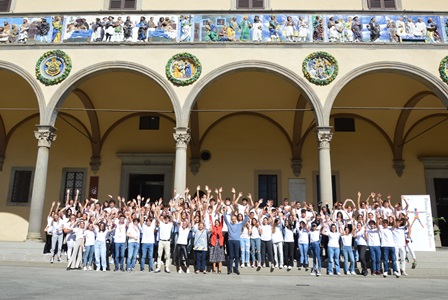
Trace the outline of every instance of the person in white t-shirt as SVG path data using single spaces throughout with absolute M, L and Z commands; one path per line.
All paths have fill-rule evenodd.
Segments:
M 283 259 L 284 261 L 283 252 L 283 242 L 282 221 L 280 218 L 276 218 L 272 224 L 272 242 L 273 246 L 274 254 L 275 267 L 282 269 L 284 264 Z
M 62 262 L 61 258 L 62 252 L 61 254 L 63 239 L 63 226 L 64 222 L 60 219 L 58 215 L 54 215 L 53 221 L 51 225 L 52 231 L 52 237 L 51 256 L 50 263 L 54 263 L 54 258 L 57 254 L 58 255 L 58 259 L 57 257 L 58 262 Z M 56 243 L 58 247 L 56 250 Z
M 271 271 L 273 271 L 275 262 L 273 256 L 272 233 L 272 227 L 271 223 L 273 223 L 272 217 L 269 213 L 267 207 L 265 207 L 264 213 L 268 214 L 264 216 L 262 212 L 259 216 L 259 220 L 261 232 L 261 264 L 263 268 L 267 266 L 267 262 L 271 264 Z M 266 256 L 267 255 L 268 259 L 266 262 Z
M 406 226 L 408 222 L 406 215 L 400 215 L 398 220 L 396 221 L 398 226 L 393 228 L 393 236 L 395 244 L 396 261 L 397 267 L 399 264 L 399 258 L 401 261 L 401 265 L 400 269 L 401 275 L 407 276 L 406 269 L 406 230 L 407 230 Z
M 330 230 L 328 232 L 328 227 L 325 227 L 322 233 L 322 234 L 327 235 L 329 239 L 328 244 L 328 275 L 333 275 L 333 265 L 334 265 L 336 272 L 337 275 L 340 275 L 340 268 L 339 259 L 340 253 L 339 242 L 341 235 L 341 233 L 337 231 L 337 228 L 335 224 L 331 224 L 330 226 Z
M 310 244 L 310 248 L 313 260 L 313 267 L 311 272 L 310 275 L 314 275 L 319 276 L 321 275 L 321 251 L 320 247 L 321 235 L 321 227 L 319 223 L 319 226 L 316 222 L 312 222 L 311 226 L 311 230 L 309 232 Z
M 153 217 L 147 216 L 145 221 L 143 217 L 141 219 L 140 230 L 142 233 L 142 238 L 141 242 L 142 254 L 140 264 L 140 271 L 144 271 L 145 263 L 147 257 L 149 261 L 149 272 L 153 272 L 153 264 L 154 260 L 153 258 L 155 239 L 156 220 Z
M 353 232 L 353 236 L 355 237 L 357 251 L 359 256 L 359 260 L 361 263 L 362 273 L 360 273 L 364 276 L 368 276 L 366 258 L 367 243 L 367 239 L 365 234 L 366 230 L 366 228 L 364 227 L 362 222 L 356 222 L 356 227 Z M 355 261 L 356 263 L 356 258 Z
M 370 255 L 372 262 L 371 264 L 372 268 L 372 275 L 380 275 L 381 255 L 381 245 L 380 232 L 374 220 L 370 220 L 368 223 L 368 228 L 365 233 L 366 238 L 368 242 L 369 249 Z
M 138 224 L 139 224 L 139 220 L 138 218 L 134 218 L 132 223 L 130 224 L 129 224 L 126 235 L 128 239 L 128 246 L 127 267 L 127 271 L 130 272 L 134 271 L 136 260 L 137 254 L 139 250 L 140 240 L 140 230 Z
M 169 270 L 170 262 L 171 238 L 171 232 L 173 228 L 173 223 L 170 217 L 166 215 L 162 217 L 160 215 L 160 209 L 158 206 L 155 212 L 155 215 L 159 225 L 159 237 L 158 252 L 157 269 L 154 271 L 159 274 L 161 266 L 163 253 L 165 253 L 166 260 L 165 267 L 165 272 L 170 273 L 170 268 Z
M 343 229 L 341 238 L 343 247 L 342 246 L 344 261 L 344 271 L 346 275 L 356 275 L 355 270 L 355 263 L 353 249 L 352 240 L 353 242 L 353 233 L 351 232 L 349 227 L 348 226 Z
M 114 232 L 115 254 L 115 263 L 114 261 L 115 267 L 114 272 L 118 271 L 119 269 L 123 272 L 125 271 L 124 266 L 124 258 L 126 247 L 126 238 L 127 226 L 125 221 L 125 217 L 124 215 L 120 215 L 115 227 Z
M 185 267 L 185 273 L 189 273 L 188 253 L 187 250 L 188 239 L 191 229 L 191 223 L 188 221 L 182 221 L 177 224 L 178 228 L 178 234 L 176 248 L 176 265 L 179 273 L 183 273 L 183 267 Z
M 83 257 L 84 237 L 85 224 L 84 221 L 80 220 L 76 222 L 75 228 L 72 229 L 74 233 L 76 238 L 75 240 L 75 244 L 73 248 L 72 254 L 70 258 L 68 263 L 67 270 L 80 269 L 81 269 L 82 257 Z
M 301 270 L 302 267 L 305 268 L 306 273 L 308 270 L 309 262 L 308 258 L 309 238 L 309 228 L 306 222 L 302 220 L 301 222 L 300 220 L 299 226 L 296 230 L 298 234 L 298 245 L 300 253 L 300 261 L 299 263 L 298 270 Z
M 89 269 L 91 272 L 92 268 L 92 264 L 94 255 L 95 241 L 95 237 L 94 226 L 93 224 L 89 224 L 88 228 L 84 231 L 84 235 L 85 239 L 84 244 L 84 251 L 83 260 L 84 270 L 85 270 Z
M 284 230 L 284 255 L 285 259 L 284 263 L 287 267 L 288 270 L 291 270 L 293 266 L 294 262 L 294 253 L 295 249 L 294 236 L 294 228 L 293 224 L 292 217 L 285 219 Z
M 401 275 L 398 271 L 396 262 L 395 245 L 393 235 L 393 231 L 395 227 L 397 227 L 395 219 L 396 218 L 390 217 L 393 218 L 393 226 L 389 226 L 389 222 L 387 219 L 383 219 L 381 223 L 383 225 L 381 226 L 378 224 L 377 226 L 380 231 L 381 235 L 381 247 L 383 263 L 384 266 L 383 271 L 383 277 L 387 277 L 389 269 L 389 257 L 392 262 L 394 274 L 397 278 Z

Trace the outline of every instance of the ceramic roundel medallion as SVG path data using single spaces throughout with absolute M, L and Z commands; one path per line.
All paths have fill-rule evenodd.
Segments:
M 54 85 L 59 83 L 63 81 L 69 74 L 72 68 L 72 63 L 70 57 L 64 52 L 60 50 L 53 50 L 45 53 L 41 56 L 36 64 L 36 78 L 40 81 L 47 86 Z
M 314 84 L 323 86 L 331 83 L 336 77 L 338 73 L 338 64 L 335 58 L 331 55 L 325 52 L 314 52 L 307 56 L 303 62 L 302 67 L 303 73 L 307 80 Z
M 165 70 L 167 78 L 175 85 L 180 86 L 185 86 L 190 85 L 196 81 L 199 78 L 202 71 L 202 66 L 198 59 L 193 55 L 189 53 L 178 53 L 171 58 L 168 62 Z
M 448 84 L 448 56 L 447 56 L 441 60 L 439 67 L 439 71 L 441 78 L 444 82 Z

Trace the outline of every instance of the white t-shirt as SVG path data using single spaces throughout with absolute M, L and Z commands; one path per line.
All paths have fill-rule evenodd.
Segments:
M 249 229 L 245 226 L 244 226 L 240 235 L 240 238 L 248 239 L 250 238 L 248 230 Z
M 117 243 L 125 243 L 126 241 L 126 232 L 127 232 L 126 228 L 126 224 L 120 224 L 118 223 L 115 229 L 114 238 L 114 242 Z
M 385 218 L 393 215 L 393 210 L 390 208 L 382 207 L 381 209 L 381 213 Z
M 341 234 L 338 232 L 328 232 L 327 234 L 329 239 L 328 246 L 329 247 L 334 247 L 339 248 L 339 241 Z
M 84 229 L 82 229 L 78 227 L 79 228 L 76 228 L 73 230 L 76 235 L 76 240 L 79 240 L 84 238 Z
M 380 233 L 378 229 L 376 228 L 372 229 L 368 229 L 367 231 L 368 241 L 368 245 L 371 246 L 381 246 L 380 235 Z
M 188 227 L 185 228 L 185 229 L 181 227 L 179 227 L 179 230 L 177 242 L 178 245 L 187 245 L 188 243 L 188 237 L 190 232 L 190 228 Z
M 393 234 L 394 242 L 396 247 L 402 247 L 406 246 L 406 234 L 405 236 L 406 227 L 404 226 L 403 226 L 393 229 Z
M 272 240 L 272 227 L 269 223 L 268 225 L 260 225 L 261 229 L 262 229 L 261 240 L 264 241 L 268 241 Z
M 165 241 L 170 240 L 171 236 L 171 232 L 173 227 L 173 223 L 172 222 L 166 223 L 165 224 L 162 220 L 159 224 L 159 239 Z
M 260 238 L 259 228 L 254 226 L 252 226 L 251 231 L 251 238 L 254 239 Z
M 100 231 L 96 229 L 95 228 L 96 237 L 96 241 L 101 242 L 106 242 L 106 237 L 108 233 L 107 231 Z
M 143 226 L 140 226 L 140 229 L 142 233 L 142 238 L 141 243 L 150 244 L 154 244 L 155 242 L 154 234 L 155 228 L 155 218 L 148 227 L 145 221 L 145 223 L 143 223 Z
M 343 247 L 344 246 L 350 246 L 351 248 L 352 244 L 352 241 L 353 237 L 350 233 L 349 235 L 345 235 L 341 236 L 342 240 Z
M 63 228 L 64 221 L 60 219 L 57 222 L 55 221 L 52 222 L 52 234 L 55 235 L 55 234 L 59 235 L 63 234 L 62 228 Z
M 138 226 L 139 225 L 133 225 L 135 224 L 131 223 L 128 228 L 127 233 L 128 234 L 130 235 L 128 241 L 128 243 L 139 243 L 140 237 L 140 230 Z
M 381 247 L 395 247 L 394 239 L 392 231 L 393 231 L 393 229 L 390 225 L 389 227 L 380 229 L 381 235 Z
M 356 231 L 356 239 L 357 245 L 363 246 L 367 246 L 367 241 L 365 235 L 364 229 L 360 229 L 362 230 Z
M 285 232 L 284 237 L 284 241 L 287 242 L 294 242 L 294 235 L 293 230 L 289 229 L 290 228 L 285 227 L 284 232 Z
M 310 242 L 312 243 L 321 241 L 320 240 L 320 228 L 313 231 L 310 231 L 309 234 Z
M 88 230 L 84 231 L 85 241 L 84 245 L 87 246 L 93 246 L 95 243 L 95 232 Z
M 279 225 L 275 228 L 275 232 L 272 235 L 272 242 L 275 243 L 283 242 L 283 236 L 282 227 L 283 226 Z
M 299 236 L 298 239 L 298 243 L 301 244 L 308 244 L 309 242 L 309 232 L 305 229 L 299 229 L 298 232 Z

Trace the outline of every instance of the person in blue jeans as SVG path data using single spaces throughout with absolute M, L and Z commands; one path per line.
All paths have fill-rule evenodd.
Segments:
M 193 227 L 194 237 L 194 245 L 193 250 L 195 251 L 196 265 L 196 269 L 195 273 L 198 274 L 199 272 L 203 272 L 204 274 L 208 273 L 206 271 L 206 257 L 208 249 L 208 234 L 203 222 L 199 222 L 198 227 L 197 229 Z
M 118 269 L 119 269 L 124 272 L 124 258 L 126 247 L 126 239 L 127 227 L 125 222 L 125 218 L 123 214 L 121 214 L 119 218 L 119 222 L 116 226 L 114 230 L 115 255 L 115 262 L 114 260 L 115 267 L 114 271 L 118 271 Z
M 226 215 L 224 218 L 226 225 L 227 223 L 229 240 L 228 239 L 229 249 L 229 253 L 228 274 L 232 273 L 233 264 L 235 263 L 234 271 L 238 276 L 240 273 L 238 269 L 240 254 L 240 237 L 242 229 L 245 225 L 248 220 L 248 207 L 246 207 L 245 213 L 244 211 L 245 216 L 242 222 L 240 223 L 237 222 L 237 217 L 234 215 L 231 216 L 231 220 L 229 222 L 229 215 Z
M 336 272 L 337 275 L 340 275 L 340 269 L 339 258 L 340 254 L 339 241 L 341 236 L 340 232 L 338 232 L 335 224 L 331 224 L 329 232 L 327 226 L 322 233 L 322 234 L 327 235 L 329 240 L 328 243 L 328 275 L 333 275 L 333 265 L 334 265 Z
M 304 221 L 300 221 L 299 226 L 299 228 L 297 228 L 298 238 L 298 246 L 300 253 L 300 260 L 298 268 L 300 270 L 303 266 L 307 272 L 308 270 L 309 262 L 308 258 L 309 238 L 309 229 L 305 222 Z
M 142 218 L 140 226 L 140 230 L 142 234 L 141 246 L 142 252 L 140 264 L 140 271 L 144 271 L 146 259 L 148 256 L 149 264 L 149 272 L 153 271 L 153 265 L 154 261 L 153 257 L 154 251 L 154 241 L 155 243 L 154 232 L 156 227 L 154 218 L 148 216 L 144 223 Z
M 317 226 L 317 223 L 313 222 L 311 225 L 311 229 L 309 233 L 310 242 L 310 246 L 309 246 L 313 260 L 313 267 L 311 272 L 310 275 L 314 275 L 319 276 L 321 275 L 321 265 L 322 267 L 321 258 L 321 254 L 320 243 L 321 241 L 320 226 Z
M 365 230 L 365 236 L 367 240 L 369 248 L 371 260 L 372 260 L 372 275 L 380 275 L 381 250 L 380 231 L 376 226 L 376 222 L 374 220 L 370 220 L 368 224 L 369 228 Z
M 351 232 L 349 227 L 348 226 L 343 229 L 342 238 L 341 236 L 342 242 L 342 249 L 344 260 L 344 271 L 346 275 L 356 275 L 355 270 L 355 264 L 353 246 L 352 248 L 354 234 Z M 356 230 L 352 230 L 355 234 L 356 237 Z M 350 271 L 349 269 L 350 266 Z
M 261 229 L 256 218 L 253 218 L 251 221 L 250 240 L 251 246 L 251 250 L 252 266 L 253 268 L 261 266 L 261 246 L 260 231 Z
M 127 271 L 130 272 L 134 271 L 136 260 L 137 254 L 139 250 L 140 234 L 140 230 L 138 226 L 139 222 L 139 218 L 135 218 L 132 223 L 133 224 L 130 224 L 127 231 L 128 243 L 128 248 L 127 267 Z

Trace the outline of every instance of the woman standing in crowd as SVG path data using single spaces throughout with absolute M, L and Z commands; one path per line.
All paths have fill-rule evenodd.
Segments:
M 294 262 L 294 254 L 295 250 L 294 237 L 294 231 L 293 222 L 289 219 L 291 218 L 286 218 L 284 228 L 284 255 L 285 259 L 284 264 L 286 265 L 287 269 L 287 270 L 291 270 L 293 266 Z
M 252 268 L 259 267 L 261 267 L 261 260 L 262 262 L 261 253 L 261 236 L 262 230 L 260 225 L 256 218 L 252 218 L 251 223 L 251 231 L 250 229 L 251 238 L 250 243 L 251 241 L 251 250 L 252 264 Z
M 261 264 L 263 268 L 267 266 L 267 263 L 270 263 L 271 271 L 273 271 L 274 267 L 273 249 L 272 240 L 272 217 L 266 208 L 265 210 L 266 216 L 261 213 L 259 216 L 259 221 L 261 224 Z M 268 259 L 266 262 L 266 255 Z
M 84 240 L 84 236 L 85 224 L 83 220 L 78 220 L 76 224 L 71 228 L 72 232 L 74 232 L 76 238 L 75 239 L 75 243 L 72 252 L 71 256 L 68 263 L 67 270 L 80 269 L 81 269 L 81 265 L 83 256 Z
M 127 230 L 128 244 L 128 248 L 127 246 L 128 251 L 127 262 L 127 271 L 130 272 L 134 271 L 135 267 L 136 260 L 137 254 L 139 250 L 140 234 L 140 230 L 138 226 L 139 222 L 139 218 L 135 218 L 129 226 Z
M 321 275 L 321 265 L 322 267 L 321 258 L 320 244 L 321 240 L 321 225 L 316 223 L 317 222 L 312 222 L 311 225 L 311 230 L 309 231 L 310 247 L 311 252 L 313 260 L 313 267 L 311 272 L 310 275 L 314 275 L 319 276 Z
M 93 224 L 89 224 L 88 228 L 85 230 L 84 235 L 85 239 L 84 243 L 83 248 L 84 253 L 83 258 L 84 271 L 88 269 L 87 268 L 91 271 L 95 248 L 95 235 L 94 226 Z
M 333 275 L 333 265 L 334 265 L 336 272 L 337 275 L 340 275 L 340 269 L 339 258 L 340 254 L 339 241 L 341 236 L 340 232 L 337 231 L 337 228 L 335 224 L 331 224 L 330 227 L 330 231 L 328 231 L 328 227 L 325 227 L 324 232 L 323 230 L 322 234 L 327 235 L 329 239 L 328 244 L 328 275 Z
M 299 226 L 297 229 L 299 237 L 298 239 L 298 243 L 300 254 L 300 260 L 298 268 L 299 271 L 303 268 L 301 267 L 305 268 L 305 271 L 308 271 L 309 262 L 308 259 L 309 237 L 309 229 L 305 222 L 306 221 L 300 221 Z
M 144 218 L 141 218 L 140 231 L 142 232 L 141 247 L 142 251 L 140 265 L 140 271 L 144 271 L 146 259 L 147 257 L 149 261 L 149 272 L 153 272 L 153 261 L 154 263 L 153 255 L 154 251 L 155 237 L 156 223 L 154 218 L 148 213 Z M 145 217 L 146 219 L 144 222 Z
M 274 251 L 274 255 L 275 267 L 282 269 L 284 264 L 283 249 L 283 229 L 282 220 L 279 218 L 275 218 L 273 223 L 272 224 L 272 242 Z
M 101 267 L 104 273 L 106 270 L 106 235 L 107 235 L 109 231 L 107 230 L 106 225 L 104 222 L 100 222 L 99 225 L 95 225 L 95 233 L 96 237 L 95 244 L 95 259 L 96 271 L 100 271 Z
M 198 274 L 199 272 L 203 272 L 204 274 L 208 273 L 206 271 L 206 257 L 208 249 L 207 242 L 208 244 L 207 239 L 208 235 L 203 222 L 199 222 L 197 230 L 195 227 L 193 230 L 194 234 L 195 234 L 193 251 L 194 250 L 195 251 L 196 265 L 196 269 L 195 273 Z
M 240 244 L 241 252 L 241 267 L 244 268 L 250 266 L 250 226 L 249 222 L 245 222 L 247 223 L 243 226 L 240 236 L 240 240 L 241 246 Z M 242 222 L 243 220 L 243 216 L 240 212 L 238 215 L 238 222 Z
M 353 234 L 348 226 L 343 229 L 341 238 L 342 240 L 342 249 L 344 260 L 344 271 L 346 275 L 356 275 L 355 270 L 355 264 L 353 248 L 352 243 L 354 234 Z M 349 265 L 350 262 L 350 267 Z
M 357 221 L 356 228 L 353 232 L 353 236 L 355 237 L 357 251 L 359 256 L 359 260 L 361 263 L 362 272 L 360 273 L 364 276 L 368 276 L 367 268 L 366 255 L 367 245 L 366 230 L 362 223 Z

